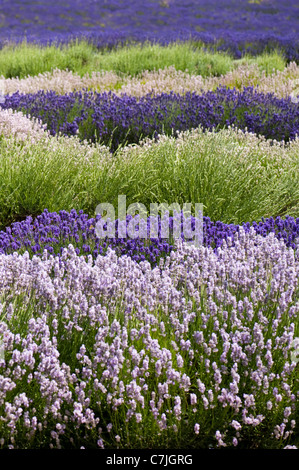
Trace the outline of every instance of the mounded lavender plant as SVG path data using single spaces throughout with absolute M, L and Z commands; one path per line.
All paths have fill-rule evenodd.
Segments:
M 5 103 L 0 106 L 5 109 L 18 110 L 43 122 L 52 135 L 59 133 L 67 136 L 76 135 L 82 140 L 94 141 L 98 140 L 107 145 L 114 151 L 121 145 L 139 142 L 141 138 L 163 134 L 170 135 L 177 131 L 184 131 L 201 126 L 205 130 L 219 129 L 233 125 L 238 128 L 279 141 L 287 141 L 295 139 L 299 132 L 299 105 L 288 98 L 279 98 L 270 93 L 266 94 L 260 93 L 252 87 L 247 87 L 240 91 L 219 86 L 215 91 L 210 91 L 200 94 L 187 92 L 183 95 L 172 93 L 162 93 L 154 96 L 150 93 L 139 98 L 123 94 L 119 96 L 111 92 L 98 93 L 90 91 L 81 91 L 60 95 L 53 91 L 40 90 L 36 93 L 22 94 L 18 92 L 6 97 Z

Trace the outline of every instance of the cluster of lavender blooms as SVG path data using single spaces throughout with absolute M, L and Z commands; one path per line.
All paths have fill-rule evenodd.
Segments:
M 1 314 L 0 331 L 5 355 L 0 361 L 0 444 L 2 448 L 36 448 L 97 447 L 106 448 L 168 445 L 188 443 L 193 448 L 252 446 L 293 448 L 299 397 L 298 366 L 292 358 L 294 340 L 298 334 L 299 252 L 289 248 L 272 233 L 265 237 L 256 234 L 252 227 L 248 233 L 241 227 L 232 246 L 230 239 L 214 252 L 212 248 L 191 246 L 179 240 L 175 250 L 155 268 L 145 261 L 139 264 L 127 256 L 120 257 L 111 249 L 95 260 L 77 255 L 72 244 L 64 249 L 60 258 L 45 252 L 42 258 L 25 254 L 0 255 Z
M 188 92 L 197 92 L 201 89 L 205 92 L 214 90 L 220 86 L 242 90 L 246 87 L 257 87 L 261 93 L 272 93 L 281 98 L 286 98 L 296 93 L 299 83 L 299 66 L 294 62 L 290 62 L 283 71 L 277 70 L 267 75 L 265 71 L 261 71 L 257 64 L 241 64 L 233 70 L 219 77 L 212 76 L 204 78 L 200 75 L 193 75 L 186 71 L 177 70 L 172 66 L 154 71 L 143 71 L 138 77 L 132 76 L 121 76 L 111 71 L 100 71 L 82 76 L 72 71 L 56 69 L 50 72 L 24 78 L 7 78 L 1 77 L 4 88 L 7 95 L 15 93 L 36 93 L 40 90 L 48 91 L 52 90 L 59 94 L 66 94 L 78 90 L 86 89 L 101 92 L 110 90 L 119 96 L 123 93 L 132 96 L 140 97 L 150 93 L 157 94 L 174 92 L 182 95 Z
M 153 216 L 147 218 L 147 238 L 130 238 L 128 234 L 126 238 L 120 238 L 118 234 L 119 220 L 115 220 L 115 237 L 111 238 L 107 236 L 100 239 L 97 235 L 96 226 L 100 219 L 101 215 L 91 218 L 82 211 L 73 210 L 69 212 L 65 211 L 53 212 L 46 210 L 34 219 L 30 216 L 21 222 L 15 222 L 11 226 L 0 232 L 0 253 L 7 254 L 14 252 L 22 253 L 27 250 L 30 255 L 37 254 L 41 255 L 45 249 L 51 254 L 60 255 L 65 247 L 71 243 L 75 248 L 76 255 L 86 255 L 90 254 L 95 258 L 106 253 L 109 247 L 119 255 L 126 255 L 139 262 L 147 260 L 153 266 L 159 264 L 160 259 L 169 255 L 175 247 L 174 228 L 177 219 L 172 216 L 166 218 L 169 225 L 169 238 L 162 238 L 163 233 L 162 229 L 161 216 L 157 216 L 157 238 L 152 238 Z M 295 248 L 299 238 L 299 218 L 287 217 L 283 219 L 279 217 L 275 218 L 268 218 L 259 222 L 245 223 L 241 226 L 233 224 L 226 224 L 220 221 L 214 222 L 204 215 L 202 227 L 203 232 L 202 241 L 204 246 L 213 248 L 215 251 L 230 239 L 233 246 L 241 228 L 247 233 L 252 227 L 256 234 L 266 237 L 269 233 L 273 233 L 277 239 L 282 240 L 289 247 Z M 191 215 L 191 232 L 189 240 L 193 239 L 195 228 L 195 217 Z M 184 221 L 182 213 L 180 231 L 182 240 L 186 239 L 184 233 Z M 127 216 L 126 225 L 127 229 L 133 216 Z M 107 228 L 107 222 L 104 226 L 103 236 Z
M 36 119 L 37 118 L 30 119 L 30 116 L 26 117 L 22 112 L 13 111 L 12 109 L 0 109 L 0 135 L 9 136 L 14 136 L 17 140 L 24 141 L 29 139 L 33 143 L 38 140 L 43 139 L 49 135 L 46 129 L 47 124 L 43 124 Z
M 56 68 L 54 71 L 41 73 L 35 76 L 29 76 L 21 79 L 17 77 L 11 78 L 0 77 L 6 94 L 12 94 L 18 91 L 21 93 L 35 93 L 41 90 L 50 91 L 54 91 L 60 94 L 66 94 L 76 90 L 91 89 L 95 91 L 108 91 L 114 89 L 132 78 L 128 76 L 127 80 L 119 75 L 112 71 L 96 71 L 89 73 L 87 73 L 81 77 L 79 74 L 70 70 L 60 70 Z
M 208 3 L 202 0 L 193 0 L 183 3 L 178 0 L 152 0 L 142 4 L 136 0 L 100 2 L 92 0 L 74 0 L 71 5 L 65 1 L 50 7 L 47 0 L 31 1 L 28 9 L 22 0 L 12 0 L 0 6 L 0 16 L 2 23 L 0 38 L 3 45 L 8 41 L 18 42 L 26 37 L 27 41 L 45 44 L 50 42 L 65 43 L 78 37 L 87 39 L 99 48 L 116 46 L 123 43 L 151 41 L 166 44 L 176 41 L 192 40 L 205 43 L 207 47 L 212 47 L 230 52 L 239 58 L 244 51 L 255 54 L 265 50 L 272 50 L 277 47 L 283 50 L 289 60 L 298 60 L 299 54 L 297 0 L 282 2 L 275 0 L 270 2 L 241 0 L 237 2 L 227 2 L 223 0 L 212 0 Z M 182 27 L 182 18 L 184 18 L 184 27 Z
M 299 132 L 299 105 L 290 98 L 280 99 L 271 94 L 260 93 L 252 87 L 247 87 L 242 91 L 220 87 L 214 91 L 210 91 L 200 94 L 187 92 L 184 96 L 172 92 L 168 94 L 164 93 L 154 96 L 150 94 L 138 98 L 124 94 L 118 96 L 111 92 L 98 93 L 90 91 L 81 91 L 60 95 L 52 91 L 45 92 L 42 90 L 35 94 L 22 94 L 18 92 L 6 97 L 5 103 L 1 105 L 3 109 L 14 109 L 30 115 L 43 122 L 52 135 L 59 133 L 66 136 L 77 135 L 81 140 L 100 141 L 113 151 L 125 143 L 138 143 L 142 137 L 162 134 L 171 135 L 175 131 L 183 131 L 200 126 L 208 130 L 221 128 L 233 125 L 241 129 L 279 141 L 287 141 L 295 139 Z
M 265 71 L 260 69 L 258 65 L 254 63 L 250 64 L 246 63 L 240 65 L 225 74 L 218 77 L 214 76 L 206 77 L 205 78 L 200 75 L 193 75 L 186 71 L 177 70 L 173 67 L 166 67 L 165 69 L 156 71 L 145 71 L 138 77 L 129 77 L 118 91 L 113 91 L 117 94 L 123 93 L 134 96 L 143 96 L 150 93 L 157 94 L 174 92 L 178 94 L 184 94 L 187 92 L 197 92 L 201 90 L 205 92 L 214 90 L 221 86 L 243 90 L 247 87 L 255 87 L 258 91 L 266 94 L 270 92 L 280 98 L 287 98 L 297 91 L 299 79 L 299 67 L 295 62 L 291 62 L 282 71 L 276 70 L 267 75 Z M 18 80 L 18 83 L 12 81 L 15 79 L 6 79 L 10 81 L 10 93 L 22 90 L 22 80 Z M 36 91 L 43 88 L 38 88 L 40 84 L 34 82 L 34 77 L 32 77 L 31 82 Z M 29 81 L 24 83 L 24 92 L 30 92 Z
M 110 247 L 119 255 L 127 255 L 136 261 L 149 261 L 152 265 L 156 265 L 160 258 L 170 253 L 174 247 L 169 241 L 160 237 L 144 239 L 138 237 L 133 239 L 128 237 L 124 238 L 118 238 L 118 220 L 115 221 L 115 237 L 111 238 L 107 237 L 98 238 L 96 232 L 96 225 L 101 219 L 101 215 L 91 218 L 80 209 L 79 213 L 75 210 L 54 212 L 51 213 L 46 210 L 33 220 L 31 216 L 20 222 L 15 222 L 11 226 L 0 232 L 0 253 L 7 254 L 17 251 L 21 252 L 28 251 L 30 255 L 35 254 L 42 254 L 45 249 L 52 254 L 60 256 L 66 246 L 71 243 L 75 248 L 76 255 L 86 255 L 91 254 L 95 258 L 99 255 L 105 254 Z M 127 228 L 132 217 L 127 215 L 126 220 Z M 159 234 L 161 234 L 161 223 L 159 219 Z M 148 234 L 150 234 L 150 221 L 148 221 Z M 104 231 L 107 231 L 107 222 L 104 226 Z

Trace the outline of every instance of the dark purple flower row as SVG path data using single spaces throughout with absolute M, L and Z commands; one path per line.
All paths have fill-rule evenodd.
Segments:
M 220 86 L 217 90 L 198 94 L 189 92 L 184 95 L 163 93 L 156 96 L 147 95 L 139 99 L 125 94 L 118 96 L 112 93 L 76 92 L 60 95 L 53 91 L 42 91 L 32 94 L 21 94 L 17 92 L 7 97 L 2 107 L 21 111 L 45 122 L 52 135 L 60 132 L 67 136 L 78 134 L 79 139 L 98 140 L 116 150 L 118 146 L 126 143 L 138 143 L 141 137 L 152 136 L 163 133 L 170 135 L 174 130 L 183 131 L 200 126 L 204 129 L 217 129 L 232 125 L 272 139 L 288 141 L 294 139 L 299 132 L 299 105 L 289 99 L 281 99 L 271 94 L 260 93 L 251 86 L 241 91 Z
M 91 254 L 95 257 L 99 254 L 105 254 L 109 246 L 120 255 L 127 254 L 137 261 L 148 260 L 152 265 L 156 265 L 159 259 L 169 254 L 174 248 L 173 238 L 166 239 L 161 238 L 161 221 L 159 217 L 159 229 L 157 238 L 118 238 L 118 220 L 115 224 L 116 229 L 115 238 L 99 239 L 96 234 L 96 225 L 101 216 L 90 218 L 81 211 L 62 211 L 50 213 L 45 211 L 34 219 L 27 217 L 25 221 L 15 223 L 0 232 L 0 253 L 8 254 L 17 251 L 21 253 L 27 250 L 31 254 L 41 254 L 45 248 L 51 253 L 59 255 L 64 247 L 73 244 L 76 248 L 77 254 Z M 265 236 L 273 232 L 278 239 L 282 239 L 288 247 L 296 248 L 296 239 L 299 239 L 299 218 L 295 219 L 288 216 L 284 219 L 280 218 L 268 218 L 259 222 L 241 224 L 247 233 L 252 226 L 256 233 Z M 239 232 L 240 225 L 226 224 L 220 221 L 214 222 L 208 217 L 203 217 L 203 244 L 216 250 L 230 237 L 233 245 L 235 234 Z M 171 216 L 169 220 L 171 236 L 174 221 Z M 148 217 L 147 222 L 148 234 L 150 234 L 150 220 Z M 192 216 L 192 228 L 194 231 L 195 220 Z M 127 227 L 132 217 L 128 216 L 126 223 Z
M 123 0 L 105 1 L 84 0 L 63 1 L 51 4 L 46 0 L 32 0 L 28 2 L 21 0 L 2 0 L 0 4 L 0 41 L 4 43 L 8 40 L 19 41 L 26 37 L 28 41 L 32 41 L 44 44 L 50 41 L 66 42 L 75 37 L 85 37 L 98 47 L 112 47 L 127 41 L 142 42 L 146 40 L 164 43 L 190 39 L 203 41 L 208 45 L 216 44 L 219 49 L 228 50 L 238 57 L 245 51 L 256 53 L 279 46 L 285 53 L 288 60 L 299 60 L 299 50 L 298 29 L 299 17 L 297 0 L 262 2 L 257 3 L 246 0 L 211 0 L 207 2 L 203 0 L 191 0 L 184 2 L 177 0 L 150 0 L 144 3 L 137 0 Z

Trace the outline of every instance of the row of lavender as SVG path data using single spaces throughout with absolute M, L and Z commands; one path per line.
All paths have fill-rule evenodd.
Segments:
M 279 98 L 272 94 L 260 93 L 252 87 L 248 87 L 241 91 L 224 87 L 220 87 L 215 90 L 200 94 L 187 92 L 187 94 L 163 93 L 153 97 L 151 93 L 139 98 L 123 94 L 119 96 L 111 92 L 100 93 L 84 91 L 73 92 L 65 95 L 60 95 L 53 91 L 22 94 L 17 92 L 5 97 L 5 102 L 1 104 L 2 109 L 14 109 L 45 123 L 52 136 L 61 133 L 66 136 L 77 135 L 82 140 L 99 140 L 114 151 L 125 143 L 137 143 L 146 136 L 155 136 L 162 133 L 170 135 L 175 131 L 182 131 L 200 126 L 204 129 L 218 129 L 233 125 L 241 129 L 272 139 L 288 141 L 294 139 L 299 132 L 299 104 L 290 98 Z
M 95 259 L 99 254 L 104 255 L 110 247 L 119 255 L 127 255 L 137 262 L 148 260 L 152 266 L 156 266 L 161 258 L 165 258 L 175 248 L 174 217 L 168 217 L 169 231 L 172 241 L 161 236 L 161 217 L 158 215 L 157 226 L 158 238 L 151 238 L 150 228 L 152 221 L 151 216 L 147 220 L 147 237 L 143 238 L 137 235 L 134 239 L 128 236 L 120 238 L 118 234 L 119 220 L 115 221 L 115 238 L 108 237 L 98 238 L 96 230 L 96 226 L 101 218 L 100 214 L 92 218 L 80 211 L 63 211 L 51 213 L 46 210 L 34 219 L 27 217 L 25 221 L 15 223 L 0 232 L 0 253 L 5 254 L 28 251 L 30 255 L 37 254 L 41 255 L 45 249 L 50 253 L 60 255 L 65 247 L 72 243 L 78 255 L 92 254 Z M 253 228 L 255 233 L 265 237 L 272 233 L 288 247 L 295 249 L 299 241 L 299 218 L 287 217 L 283 219 L 279 217 L 266 219 L 260 222 L 244 223 L 242 225 L 226 224 L 220 221 L 214 222 L 204 215 L 202 229 L 203 233 L 202 240 L 203 246 L 210 247 L 216 252 L 218 248 L 229 241 L 231 245 L 235 246 L 235 237 L 242 227 L 247 234 Z M 194 239 L 195 227 L 195 218 L 191 215 L 191 235 Z M 184 239 L 183 215 L 182 213 L 180 231 L 182 239 Z M 127 232 L 132 216 L 127 216 L 126 221 Z M 107 222 L 104 226 L 104 236 L 107 229 Z M 135 229 L 139 230 L 138 222 Z
M 63 43 L 79 37 L 88 39 L 99 48 L 112 47 L 129 42 L 143 42 L 147 40 L 164 44 L 179 40 L 183 41 L 190 40 L 202 42 L 208 47 L 229 51 L 238 58 L 246 51 L 255 54 L 278 47 L 282 50 L 289 61 L 299 60 L 298 22 L 298 6 L 296 0 L 265 2 L 261 0 L 243 0 L 235 1 L 215 0 L 208 2 L 201 0 L 192 0 L 182 4 L 179 0 L 152 0 L 143 4 L 135 0 L 122 1 L 118 0 L 101 2 L 77 0 L 72 2 L 64 1 L 50 7 L 47 0 L 30 1 L 30 8 L 20 0 L 3 1 L 0 6 L 0 18 L 1 22 L 0 41 L 5 44 L 8 40 L 19 41 L 25 39 L 42 44 L 53 41 Z M 180 18 L 184 18 L 183 25 Z

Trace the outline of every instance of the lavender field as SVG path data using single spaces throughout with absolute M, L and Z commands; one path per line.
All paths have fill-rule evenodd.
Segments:
M 47 1 L 1 0 L 0 5 L 0 449 L 10 449 L 284 449 L 299 449 L 299 7 L 296 1 L 234 0 L 180 2 L 176 0 L 125 1 L 64 0 L 51 7 Z

